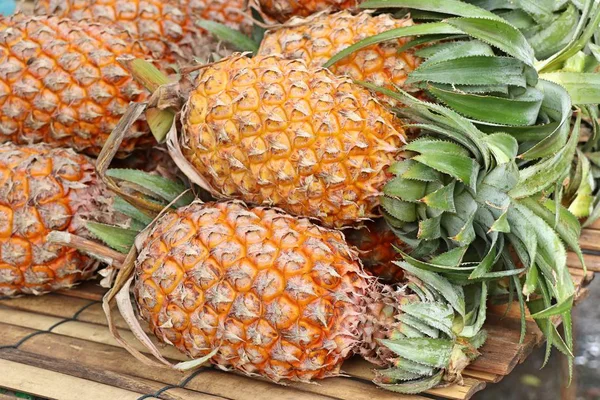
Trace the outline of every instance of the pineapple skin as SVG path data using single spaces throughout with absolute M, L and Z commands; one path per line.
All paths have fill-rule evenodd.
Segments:
M 258 53 L 262 55 L 280 54 L 289 59 L 302 59 L 312 68 L 323 66 L 328 60 L 341 51 L 364 39 L 392 29 L 414 25 L 411 18 L 396 19 L 386 13 L 376 16 L 364 12 L 354 16 L 348 10 L 333 14 L 317 16 L 305 19 L 295 19 L 287 26 L 267 32 Z M 336 75 L 345 75 L 357 81 L 366 81 L 379 86 L 391 88 L 395 86 L 403 87 L 409 73 L 419 66 L 421 59 L 415 55 L 412 49 L 401 52 L 397 51 L 412 38 L 401 38 L 396 40 L 373 45 L 356 52 L 332 65 L 329 69 Z
M 114 24 L 128 32 L 131 36 L 144 44 L 154 59 L 167 63 L 189 63 L 196 57 L 207 61 L 212 52 L 222 56 L 230 55 L 228 51 L 202 29 L 195 26 L 196 20 L 203 19 L 215 21 L 245 32 L 250 31 L 251 23 L 241 11 L 244 0 L 179 0 L 166 2 L 162 0 L 37 0 L 34 11 L 36 15 L 49 15 L 76 20 L 92 20 L 106 24 Z
M 96 177 L 91 160 L 68 149 L 53 149 L 44 145 L 19 146 L 9 143 L 0 146 L 0 296 L 13 296 L 23 294 L 40 294 L 70 287 L 79 282 L 92 276 L 97 266 L 97 261 L 71 248 L 47 242 L 46 237 L 50 231 L 61 231 L 89 237 L 85 224 L 86 219 L 110 223 L 114 214 L 110 211 L 111 197 Z
M 260 56 L 253 58 L 233 57 L 202 70 L 183 112 L 181 146 L 184 157 L 211 186 L 214 192 L 221 197 L 239 199 L 252 204 L 278 206 L 292 215 L 317 218 L 327 227 L 354 226 L 358 221 L 378 216 L 379 197 L 383 186 L 389 179 L 387 169 L 399 156 L 405 137 L 401 123 L 365 89 L 345 78 L 336 77 L 326 69 L 309 69 L 303 61 L 282 59 L 276 56 Z
M 359 4 L 359 0 L 259 0 L 260 7 L 264 13 L 280 22 L 284 22 L 293 17 L 306 17 L 318 12 L 327 10 L 332 11 L 337 11 L 355 7 Z
M 391 352 L 378 346 L 378 339 L 387 338 L 398 323 L 396 318 L 404 295 L 378 284 L 364 272 L 354 250 L 345 242 L 341 232 L 317 226 L 307 219 L 296 218 L 275 209 L 261 208 L 248 208 L 239 202 L 211 203 L 196 203 L 163 216 L 141 242 L 135 268 L 134 293 L 140 314 L 160 340 L 173 345 L 192 358 L 200 358 L 218 349 L 211 361 L 221 369 L 235 369 L 248 374 L 258 374 L 273 380 L 307 381 L 338 375 L 343 361 L 353 353 L 359 353 L 368 359 L 382 365 L 392 358 Z
M 404 278 L 404 270 L 392 262 L 396 261 L 400 261 L 401 257 L 396 250 L 396 248 L 406 251 L 410 248 L 406 243 L 402 242 L 387 225 L 384 219 L 380 219 L 375 221 L 365 223 L 365 225 L 359 229 L 349 229 L 344 232 L 348 243 L 357 249 L 365 270 L 383 281 L 387 283 L 396 283 L 401 282 Z
M 24 144 L 44 142 L 56 147 L 68 147 L 94 155 L 98 154 L 113 129 L 130 103 L 144 100 L 147 96 L 145 91 L 116 60 L 120 57 L 145 57 L 142 49 L 126 34 L 93 22 L 82 23 L 50 17 L 30 17 L 18 15 L 10 18 L 0 18 L 0 141 Z M 120 150 L 120 156 L 152 142 L 146 122 L 138 121 L 132 127 Z

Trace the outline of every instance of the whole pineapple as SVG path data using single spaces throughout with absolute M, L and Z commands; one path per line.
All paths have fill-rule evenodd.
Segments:
M 92 276 L 99 262 L 70 248 L 48 242 L 45 238 L 50 231 L 63 231 L 88 237 L 85 225 L 86 219 L 112 223 L 111 196 L 96 177 L 93 165 L 89 159 L 66 149 L 52 149 L 44 145 L 19 146 L 8 143 L 0 145 L 0 296 L 10 296 L 22 294 L 38 294 L 69 287 Z
M 97 154 L 131 101 L 143 101 L 147 95 L 143 88 L 133 80 L 128 72 L 119 65 L 117 57 L 144 57 L 145 53 L 127 34 L 118 32 L 101 24 L 88 22 L 82 23 L 50 17 L 28 17 L 20 15 L 9 18 L 0 18 L 0 142 L 12 141 L 19 144 L 44 142 L 56 147 L 71 147 L 78 151 Z M 151 141 L 148 128 L 143 120 L 133 125 L 120 150 L 124 154 Z
M 311 67 L 321 67 L 337 53 L 366 38 L 397 28 L 410 26 L 414 24 L 410 18 L 396 19 L 386 13 L 376 16 L 364 12 L 357 15 L 346 11 L 328 15 L 320 15 L 302 20 L 295 19 L 287 26 L 267 32 L 258 53 L 263 55 L 280 54 L 289 59 L 302 59 Z M 401 47 L 411 40 L 407 37 L 374 45 L 353 53 L 330 67 L 331 71 L 337 75 L 346 75 L 357 81 L 367 81 L 377 85 L 391 88 L 395 85 L 403 87 L 409 73 L 418 67 L 420 60 L 411 50 L 398 52 Z
M 405 371 L 420 355 L 411 348 L 402 361 L 385 344 L 387 339 L 401 343 L 437 343 L 444 354 L 441 369 L 449 381 L 455 380 L 469 361 L 467 355 L 474 350 L 467 339 L 457 345 L 450 333 L 452 308 L 439 297 L 435 303 L 426 304 L 416 295 L 381 285 L 364 273 L 354 251 L 346 243 L 341 232 L 320 227 L 305 219 L 299 219 L 273 209 L 247 208 L 240 203 L 195 203 L 160 217 L 155 226 L 137 241 L 139 253 L 134 270 L 134 292 L 141 317 L 148 322 L 159 339 L 174 346 L 192 358 L 201 358 L 217 350 L 211 361 L 219 367 L 264 376 L 274 380 L 308 381 L 338 375 L 344 359 L 357 352 L 378 365 L 394 365 L 391 371 L 383 371 L 380 380 L 386 383 L 392 371 L 408 380 L 430 374 L 442 379 L 442 372 L 430 368 L 427 362 L 421 365 L 421 373 Z M 413 314 L 421 307 L 435 307 L 445 310 L 440 325 L 424 334 L 420 330 L 430 323 L 415 325 L 405 313 Z M 412 283 L 428 292 L 434 288 L 412 276 Z M 426 338 L 433 333 L 437 339 Z
M 402 281 L 404 275 L 403 270 L 393 262 L 401 259 L 396 249 L 408 250 L 408 246 L 399 239 L 383 219 L 370 222 L 366 222 L 365 226 L 359 229 L 348 229 L 344 231 L 348 243 L 358 249 L 359 256 L 366 271 L 386 282 L 396 283 Z
M 206 60 L 214 52 L 224 56 L 227 52 L 209 35 L 194 25 L 197 20 L 205 19 L 223 23 L 235 29 L 249 30 L 250 26 L 249 19 L 242 13 L 243 0 L 219 0 L 215 1 L 201 0 L 181 0 L 168 2 L 157 0 L 37 0 L 34 11 L 38 15 L 49 15 L 76 20 L 92 20 L 103 23 L 116 24 L 145 45 L 155 59 L 168 63 L 182 62 L 189 63 L 196 57 Z
M 315 13 L 326 10 L 336 11 L 351 8 L 357 6 L 359 2 L 358 0 L 258 0 L 261 8 L 264 13 L 280 22 L 284 22 L 293 17 L 306 17 Z
M 202 70 L 182 114 L 181 146 L 184 157 L 201 176 L 196 182 L 220 197 L 241 199 L 252 204 L 277 206 L 294 215 L 319 218 L 327 227 L 341 227 L 355 224 L 360 220 L 379 216 L 379 200 L 383 186 L 390 179 L 386 169 L 399 157 L 405 138 L 400 122 L 365 89 L 324 69 L 309 69 L 302 60 L 286 60 L 276 56 L 258 56 L 252 59 L 240 56 L 230 58 Z

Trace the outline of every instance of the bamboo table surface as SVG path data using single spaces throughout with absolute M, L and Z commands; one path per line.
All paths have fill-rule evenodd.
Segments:
M 327 379 L 317 384 L 290 384 L 286 386 L 217 370 L 209 367 L 185 373 L 164 369 L 155 369 L 144 366 L 118 345 L 110 335 L 101 306 L 101 300 L 105 290 L 92 280 L 74 289 L 43 296 L 0 300 L 0 377 L 0 387 L 25 392 L 45 398 L 74 399 L 137 399 L 156 398 L 173 400 L 202 399 L 210 400 L 232 399 L 280 400 L 329 399 L 351 400 L 425 399 L 433 397 L 452 399 L 468 399 L 488 384 L 498 382 L 545 340 L 533 320 L 528 319 L 525 340 L 519 344 L 520 330 L 519 309 L 514 305 L 504 317 L 505 307 L 489 307 L 485 328 L 488 332 L 488 340 L 481 350 L 482 355 L 465 370 L 463 384 L 434 389 L 417 396 L 400 395 L 378 389 L 370 382 L 373 376 L 371 365 L 357 358 L 348 360 L 343 368 L 347 376 Z M 586 286 L 592 280 L 594 271 L 600 272 L 600 223 L 584 231 L 581 243 L 586 252 L 587 275 L 583 270 L 574 254 L 569 254 L 569 268 L 577 286 L 577 303 L 586 297 Z M 122 319 L 116 319 L 122 335 L 131 343 L 137 342 Z M 173 347 L 163 347 L 163 354 L 174 360 L 182 360 L 186 358 Z

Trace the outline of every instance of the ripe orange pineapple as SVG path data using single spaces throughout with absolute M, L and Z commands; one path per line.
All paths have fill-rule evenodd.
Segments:
M 392 375 L 395 379 L 408 380 L 431 374 L 439 383 L 444 372 L 447 381 L 455 381 L 475 350 L 466 339 L 460 343 L 444 335 L 450 334 L 452 308 L 442 300 L 430 305 L 416 295 L 380 284 L 364 273 L 354 251 L 345 242 L 340 232 L 315 225 L 307 219 L 299 219 L 273 209 L 247 208 L 240 203 L 195 203 L 162 216 L 151 230 L 138 240 L 139 255 L 135 264 L 133 290 L 141 316 L 159 338 L 193 358 L 202 358 L 217 350 L 210 360 L 221 368 L 239 370 L 249 374 L 258 374 L 273 380 L 307 381 L 338 375 L 344 359 L 357 352 L 378 365 L 394 365 L 391 370 L 384 371 L 378 379 L 383 385 Z M 403 312 L 414 313 L 420 307 L 431 311 L 440 306 L 440 323 L 423 337 L 419 330 L 430 324 L 415 325 Z M 400 371 L 422 357 L 414 348 L 419 343 L 422 352 L 434 351 L 428 346 L 439 346 L 444 357 L 435 370 L 426 362 L 415 372 Z M 410 280 L 428 293 L 436 284 L 425 285 L 415 275 Z M 396 343 L 395 349 L 405 357 L 401 360 L 387 347 L 388 343 Z
M 50 231 L 63 231 L 88 237 L 84 221 L 95 220 L 112 223 L 113 214 L 110 210 L 111 196 L 97 179 L 94 170 L 94 166 L 88 158 L 66 149 L 52 149 L 43 145 L 18 146 L 8 143 L 0 146 L 0 296 L 11 296 L 21 294 L 37 294 L 69 287 L 92 276 L 99 262 L 70 248 L 47 242 L 46 237 Z
M 311 67 L 320 67 L 339 52 L 364 39 L 392 29 L 414 25 L 411 18 L 396 19 L 386 13 L 376 16 L 364 12 L 357 15 L 345 11 L 339 13 L 308 18 L 303 20 L 295 19 L 286 27 L 270 31 L 266 34 L 258 53 L 263 55 L 280 54 L 289 59 L 302 59 Z M 411 50 L 399 52 L 400 47 L 406 44 L 411 38 L 401 38 L 396 40 L 373 45 L 353 53 L 330 67 L 331 71 L 337 75 L 346 75 L 355 80 L 371 82 L 379 86 L 403 86 L 409 73 L 418 67 L 420 60 Z
M 389 179 L 387 168 L 397 159 L 405 139 L 401 123 L 365 89 L 345 78 L 336 77 L 326 69 L 309 69 L 302 60 L 285 60 L 275 56 L 258 56 L 252 59 L 240 56 L 230 58 L 202 70 L 182 114 L 181 149 L 186 160 L 175 157 L 179 164 L 188 162 L 199 175 L 191 179 L 219 197 L 242 199 L 249 203 L 277 206 L 294 215 L 319 218 L 327 227 L 341 227 L 355 224 L 360 220 L 378 216 L 379 199 L 383 186 Z M 190 170 L 189 165 L 181 169 Z
M 82 23 L 50 17 L 34 17 L 17 16 L 10 18 L 0 18 L 0 142 L 28 143 L 45 142 L 56 147 L 69 147 L 92 154 L 97 154 L 126 109 L 130 102 L 146 99 L 146 93 L 117 62 L 118 57 L 144 57 L 145 53 L 129 36 L 97 23 L 86 22 Z M 129 152 L 134 148 L 150 142 L 149 131 L 145 121 L 140 121 L 133 125 L 121 149 L 122 154 Z
M 79 21 L 88 19 L 109 24 L 116 23 L 120 28 L 124 29 L 134 38 L 138 39 L 148 48 L 155 59 L 172 63 L 179 61 L 189 63 L 196 57 L 206 59 L 213 52 L 225 54 L 212 37 L 193 24 L 199 19 L 207 19 L 225 24 L 235 29 L 249 30 L 251 24 L 242 12 L 243 0 L 180 0 L 167 2 L 159 0 L 37 0 L 34 11 L 38 15 L 50 15 Z
M 357 6 L 359 2 L 358 0 L 258 0 L 263 12 L 269 16 L 281 22 L 285 22 L 292 17 L 305 17 L 320 11 L 329 10 L 336 11 L 351 8 Z
M 384 281 L 393 283 L 402 281 L 404 274 L 402 269 L 392 262 L 402 259 L 396 249 L 407 250 L 408 246 L 399 239 L 389 227 L 383 219 L 375 221 L 366 223 L 364 228 L 358 229 L 347 229 L 344 233 L 349 244 L 357 248 L 365 270 Z

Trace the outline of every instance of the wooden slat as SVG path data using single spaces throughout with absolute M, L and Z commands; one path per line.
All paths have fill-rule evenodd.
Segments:
M 430 389 L 427 393 L 446 398 L 459 400 L 464 399 L 469 399 L 476 393 L 482 390 L 487 386 L 485 382 L 470 378 L 464 378 L 463 385 L 455 384 L 447 387 Z
M 369 390 L 375 390 L 374 385 L 363 382 L 340 382 L 335 379 L 328 379 L 326 387 L 311 385 L 297 385 L 297 388 L 303 391 L 333 397 L 338 393 L 346 393 L 347 397 L 337 397 L 343 399 L 358 399 L 370 400 Z M 99 329 L 98 325 L 75 321 L 69 321 L 52 330 L 56 334 L 120 348 L 119 344 L 115 341 L 106 329 Z M 0 321 L 18 326 L 35 329 L 39 326 L 45 329 L 61 319 L 48 316 L 43 316 L 19 310 L 10 311 L 6 309 L 0 308 Z M 163 354 L 167 357 L 178 360 L 186 360 L 187 358 L 173 347 L 168 346 L 163 348 Z M 140 351 L 147 352 L 135 339 L 131 332 L 122 330 L 120 334 Z M 230 385 L 236 382 L 235 379 L 222 389 L 225 394 L 230 390 Z M 202 385 L 214 385 L 213 380 L 208 380 Z M 248 380 L 245 385 L 246 387 L 254 382 L 260 382 L 256 380 Z M 401 396 L 394 395 L 394 399 L 405 399 Z M 347 392 L 339 392 L 343 387 Z M 414 396 L 406 398 L 418 398 Z M 227 375 L 235 378 L 232 374 Z M 139 369 L 141 364 L 137 363 Z M 221 383 L 223 378 L 219 377 Z M 380 397 L 384 399 L 389 397 Z
M 600 251 L 600 230 L 584 229 L 580 238 L 580 245 L 583 250 L 594 251 Z
M 327 380 L 321 384 L 313 384 L 293 383 L 289 384 L 290 387 L 297 388 L 316 394 L 324 395 L 344 400 L 428 400 L 427 398 L 415 395 L 402 395 L 376 388 L 372 383 L 349 378 L 327 378 Z
M 588 271 L 595 272 L 600 272 L 600 254 L 585 254 L 585 263 Z M 582 268 L 578 258 L 575 253 L 569 252 L 568 254 L 567 263 L 569 267 L 574 268 Z
M 69 376 L 64 374 L 6 360 L 0 359 L 0 386 L 14 390 L 31 394 L 37 396 L 67 400 L 96 399 L 127 400 L 136 400 L 143 394 L 87 380 Z
M 125 384 L 135 385 L 134 377 L 147 385 L 151 385 L 152 392 L 167 385 L 177 385 L 189 375 L 175 370 L 145 367 L 122 348 L 54 334 L 36 335 L 18 347 L 20 352 L 42 358 L 47 356 L 49 348 L 53 349 L 50 355 L 54 361 L 44 365 L 47 369 L 63 369 L 65 365 L 72 365 L 71 374 L 82 374 L 87 378 L 97 380 L 119 382 L 119 386 Z M 271 400 L 275 398 L 285 400 L 297 399 L 302 400 L 326 400 L 330 397 L 307 394 L 303 391 L 289 389 L 283 386 L 231 374 L 211 369 L 196 376 L 186 385 L 186 389 L 211 394 L 210 399 L 219 399 L 221 395 L 228 399 L 243 400 L 247 398 L 248 393 L 256 393 L 253 398 L 259 400 Z M 0 329 L 3 333 L 1 345 L 17 341 L 32 330 L 4 324 L 0 324 Z M 14 350 L 0 351 L 0 358 L 19 357 L 19 353 Z M 247 388 L 236 393 L 227 391 L 238 386 Z M 82 366 L 81 370 L 77 370 L 77 365 Z M 213 392 L 209 391 L 209 387 L 213 387 Z M 20 357 L 27 359 L 21 353 Z
M 92 342 L 111 345 L 112 346 L 120 346 L 105 327 L 99 325 L 77 321 L 68 321 L 58 326 L 52 331 L 53 333 L 75 338 L 84 339 Z M 40 330 L 46 330 L 58 322 L 62 321 L 62 319 L 18 310 L 11 310 L 4 307 L 0 307 L 0 321 L 12 325 Z M 174 360 L 187 360 L 187 357 L 171 346 L 165 346 L 162 351 L 164 356 Z M 135 338 L 131 332 L 127 330 L 118 330 L 122 337 L 129 342 L 136 348 L 141 351 L 147 351 Z M 153 336 L 152 339 L 157 346 L 163 347 Z
M 136 377 L 119 374 L 109 370 L 90 368 L 83 363 L 78 361 L 72 362 L 70 361 L 60 360 L 58 364 L 56 359 L 42 354 L 32 354 L 24 351 L 16 350 L 2 350 L 0 353 L 0 359 L 19 363 L 19 364 L 42 368 L 47 371 L 52 371 L 66 376 L 84 379 L 98 383 L 131 391 L 136 393 L 149 394 L 154 394 L 166 386 L 162 383 L 150 381 Z M 183 389 L 170 390 L 160 395 L 160 398 L 166 400 L 224 400 L 224 398 Z
M 86 299 L 63 296 L 55 294 L 48 294 L 43 296 L 43 301 L 40 301 L 40 298 L 35 296 L 25 296 L 12 299 L 0 300 L 0 305 L 6 306 L 13 309 L 33 312 L 44 315 L 66 318 L 70 318 L 83 308 L 94 302 Z
M 90 300 L 101 301 L 103 297 L 107 290 L 99 285 L 98 281 L 94 280 L 84 283 L 72 289 L 61 290 L 57 292 L 57 293 L 73 297 L 77 297 Z
M 71 318 L 78 312 L 77 320 L 102 325 L 107 325 L 106 318 L 101 303 L 78 297 L 72 297 L 56 294 L 49 294 L 44 296 L 44 301 L 39 301 L 39 297 L 27 296 L 5 300 L 0 300 L 0 305 L 6 306 L 12 309 L 21 310 L 43 315 L 47 315 L 64 318 Z M 128 329 L 127 325 L 117 310 L 115 305 L 114 317 L 116 326 L 123 329 Z M 142 326 L 148 333 L 147 324 L 142 324 Z M 78 313 L 83 307 L 87 307 L 84 310 Z
M 600 219 L 596 221 L 593 224 L 588 227 L 587 228 L 587 229 L 596 230 L 600 230 Z

